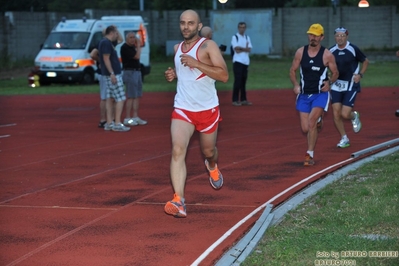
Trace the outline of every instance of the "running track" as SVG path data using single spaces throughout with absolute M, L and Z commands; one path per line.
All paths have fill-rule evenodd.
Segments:
M 316 166 L 306 168 L 302 166 L 306 148 L 306 138 L 300 131 L 298 115 L 294 109 L 295 95 L 289 90 L 269 90 L 249 91 L 248 95 L 254 106 L 231 107 L 231 92 L 219 92 L 223 120 L 220 126 L 218 141 L 219 155 L 219 166 L 225 178 L 225 186 L 219 191 L 213 190 L 209 184 L 198 145 L 198 134 L 193 136 L 187 158 L 188 176 L 186 188 L 187 218 L 177 219 L 163 213 L 164 203 L 173 197 L 169 179 L 170 145 L 169 125 L 174 93 L 145 93 L 141 103 L 141 116 L 149 121 L 149 125 L 133 127 L 128 133 L 105 132 L 97 127 L 99 112 L 98 95 L 0 96 L 0 265 L 70 265 L 77 266 L 144 265 L 190 265 L 217 240 L 247 215 L 282 191 L 303 179 L 329 166 L 348 159 L 352 153 L 399 137 L 399 119 L 394 114 L 399 107 L 399 88 L 365 88 L 358 97 L 356 109 L 360 111 L 363 129 L 356 135 L 352 132 L 350 122 L 345 125 L 353 146 L 345 149 L 336 148 L 339 137 L 333 125 L 331 109 L 326 115 L 323 129 L 319 137 L 315 154 Z M 213 265 L 253 224 L 261 213 L 244 223 L 200 261 L 200 265 Z M 273 204 L 278 205 L 292 194 L 287 194 L 276 199 Z M 298 189 L 327 174 L 323 173 L 303 184 Z

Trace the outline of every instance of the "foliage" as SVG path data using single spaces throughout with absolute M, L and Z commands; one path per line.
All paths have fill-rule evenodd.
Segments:
M 286 2 L 285 7 L 316 7 L 331 6 L 334 4 L 334 0 L 287 0 L 289 1 L 284 1 Z M 399 8 L 399 1 L 395 0 L 368 0 L 370 6 L 395 6 Z M 357 6 L 359 2 L 359 0 L 335 0 L 336 6 Z
M 116 9 L 120 10 L 124 9 L 137 10 L 140 8 L 140 0 L 100 0 L 96 1 L 86 0 L 20 0 L 16 1 L 5 1 L 0 7 L 1 12 L 10 11 L 47 11 L 70 12 L 82 12 L 86 9 Z M 320 7 L 333 5 L 334 0 L 281 0 L 277 1 L 273 0 L 230 0 L 222 7 L 227 9 L 264 8 L 297 7 Z M 189 1 L 173 0 L 166 1 L 164 0 L 144 0 L 144 10 L 154 9 L 159 11 L 170 10 L 201 9 L 210 10 L 213 6 L 213 0 L 193 0 Z M 399 8 L 399 0 L 369 0 L 370 6 L 395 6 Z M 357 6 L 359 0 L 335 0 L 337 6 Z
M 197 9 L 203 9 L 207 10 L 212 8 L 212 0 L 192 0 L 190 1 L 172 0 L 167 1 L 163 0 L 154 0 L 153 3 L 153 8 L 159 11 L 170 10 L 176 10 Z

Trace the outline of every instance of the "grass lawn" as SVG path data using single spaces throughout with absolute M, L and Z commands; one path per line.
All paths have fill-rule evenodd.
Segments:
M 380 265 L 399 265 L 398 255 L 399 249 L 399 152 L 394 153 L 366 164 L 326 187 L 285 215 L 284 220 L 276 226 L 268 228 L 263 238 L 253 252 L 241 265 L 245 266 L 260 265 Z M 353 264 L 321 264 L 338 259 Z M 373 251 L 389 251 L 392 253 L 373 253 Z M 358 251 L 361 253 L 349 253 L 352 251 Z
M 292 87 L 289 78 L 289 69 L 291 65 L 291 59 L 271 59 L 256 57 L 251 59 L 251 63 L 249 69 L 249 77 L 247 83 L 247 90 L 266 89 L 291 89 Z M 53 84 L 49 86 L 41 86 L 37 88 L 32 88 L 28 87 L 27 73 L 25 77 L 17 78 L 10 80 L 0 80 L 0 95 L 46 94 L 55 94 L 66 93 L 70 94 L 81 93 L 99 93 L 98 84 L 89 85 L 67 84 Z M 375 87 L 398 86 L 399 82 L 399 75 L 396 73 L 399 68 L 399 60 L 390 62 L 374 62 L 370 63 L 362 81 L 362 87 Z M 156 92 L 175 91 L 176 86 L 176 82 L 168 83 L 164 77 L 164 72 L 169 66 L 173 66 L 173 58 L 160 61 L 155 61 L 151 63 L 151 73 L 145 77 L 144 84 L 144 92 Z M 226 61 L 230 73 L 230 77 L 228 83 L 217 82 L 217 89 L 221 91 L 232 90 L 233 82 L 232 63 L 230 57 L 226 55 Z

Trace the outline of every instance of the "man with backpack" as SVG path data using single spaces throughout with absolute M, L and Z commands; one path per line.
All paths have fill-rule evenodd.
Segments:
M 247 100 L 246 91 L 246 83 L 248 75 L 248 67 L 250 63 L 249 53 L 251 52 L 252 44 L 249 36 L 245 34 L 246 26 L 246 22 L 238 22 L 238 32 L 232 38 L 231 45 L 233 66 L 234 80 L 232 102 L 233 106 L 252 105 L 252 103 Z

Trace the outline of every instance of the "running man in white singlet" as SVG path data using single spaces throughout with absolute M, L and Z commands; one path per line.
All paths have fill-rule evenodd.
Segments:
M 223 177 L 218 168 L 217 163 L 218 155 L 216 144 L 218 124 L 221 119 L 219 108 L 219 102 L 215 85 L 215 81 L 227 82 L 229 77 L 227 67 L 217 45 L 214 41 L 198 36 L 202 26 L 198 12 L 191 10 L 185 10 L 180 17 L 180 28 L 184 41 L 174 46 L 175 55 L 174 59 L 175 69 L 169 67 L 165 72 L 165 79 L 170 82 L 177 78 L 177 91 L 174 102 L 174 109 L 171 120 L 172 154 L 170 168 L 171 181 L 174 192 L 174 198 L 166 204 L 164 209 L 167 214 L 182 218 L 186 217 L 185 197 L 184 192 L 187 174 L 185 159 L 189 142 L 195 130 L 199 131 L 201 152 L 205 158 L 205 165 L 208 171 L 210 184 L 215 189 L 220 189 L 223 184 Z

